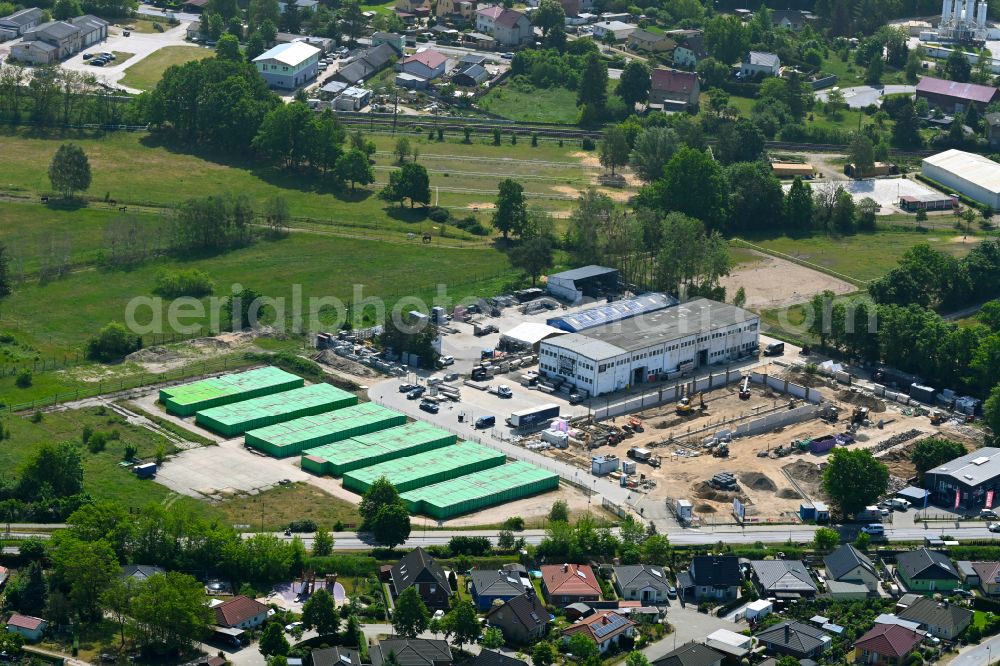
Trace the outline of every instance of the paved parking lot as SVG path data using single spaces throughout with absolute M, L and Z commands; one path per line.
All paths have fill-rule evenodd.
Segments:
M 940 194 L 917 181 L 904 178 L 881 178 L 883 179 L 841 180 L 811 184 L 814 192 L 842 187 L 852 195 L 856 203 L 865 198 L 870 198 L 876 201 L 881 208 L 879 214 L 887 215 L 899 211 L 897 204 L 900 196 L 919 196 L 931 194 Z M 782 188 L 786 191 L 792 186 L 786 183 Z
M 307 481 L 314 477 L 289 464 L 283 464 L 269 457 L 254 453 L 244 448 L 241 438 L 228 440 L 216 446 L 206 446 L 182 452 L 164 463 L 157 472 L 156 480 L 179 494 L 200 498 L 234 494 L 238 492 L 253 494 L 276 486 L 283 479 L 294 481 Z

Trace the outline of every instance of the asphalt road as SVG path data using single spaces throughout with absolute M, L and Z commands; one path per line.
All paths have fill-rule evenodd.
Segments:
M 984 641 L 978 645 L 963 650 L 950 662 L 950 666 L 988 666 L 995 663 L 995 659 L 1000 659 L 1000 636 L 994 636 L 993 638 Z

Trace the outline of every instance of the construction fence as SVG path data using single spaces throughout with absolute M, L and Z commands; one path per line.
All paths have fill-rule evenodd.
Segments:
M 750 374 L 751 382 L 764 385 L 781 393 L 787 394 L 814 404 L 819 404 L 824 400 L 824 396 L 816 389 L 802 386 L 786 380 L 755 371 Z
M 638 395 L 628 397 L 622 401 L 593 409 L 592 416 L 593 420 L 598 421 L 613 418 L 622 414 L 633 413 L 649 407 L 654 407 L 678 401 L 683 397 L 724 387 L 742 380 L 743 373 L 738 370 L 727 369 L 719 373 L 709 374 L 704 377 L 681 381 Z

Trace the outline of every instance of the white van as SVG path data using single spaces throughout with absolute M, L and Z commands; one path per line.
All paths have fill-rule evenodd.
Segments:
M 867 525 L 862 528 L 862 532 L 866 533 L 872 536 L 884 536 L 885 532 L 883 525 L 878 523 L 872 523 Z

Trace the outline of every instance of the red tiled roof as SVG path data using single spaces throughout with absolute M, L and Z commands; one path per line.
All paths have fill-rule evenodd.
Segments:
M 630 627 L 635 626 L 634 622 L 626 617 L 611 610 L 604 610 L 596 613 L 586 618 L 579 620 L 562 631 L 564 636 L 571 636 L 577 633 L 584 633 L 590 637 L 599 644 L 625 632 Z
M 897 658 L 907 655 L 922 641 L 922 635 L 908 628 L 898 625 L 878 624 L 855 642 L 855 646 L 883 656 Z
M 11 626 L 31 631 L 38 630 L 45 621 L 45 620 L 38 618 L 15 613 L 7 620 L 7 626 Z
M 993 99 L 997 92 L 997 88 L 971 83 L 964 83 L 946 80 L 926 76 L 921 78 L 916 87 L 917 94 L 921 92 L 932 94 L 943 95 L 983 103 L 990 103 Z
M 516 10 L 506 9 L 495 19 L 495 23 L 501 26 L 509 28 L 513 28 L 524 14 Z
M 428 50 L 430 49 L 414 54 L 404 59 L 403 63 L 419 62 L 431 69 L 435 69 L 439 66 L 447 61 L 447 57 L 433 50 Z
M 250 619 L 267 610 L 267 606 L 255 600 L 245 596 L 235 596 L 214 608 L 217 622 L 220 626 L 231 627 Z
M 478 10 L 477 9 L 477 14 L 489 17 L 495 20 L 504 11 L 502 6 L 491 5 Z
M 681 92 L 686 93 L 690 93 L 697 84 L 697 74 L 690 72 L 686 72 L 670 69 L 655 69 L 651 74 L 651 87 L 653 90 L 677 93 Z
M 586 565 L 564 564 L 562 565 L 543 565 L 541 569 L 546 588 L 551 595 L 578 595 L 601 594 L 601 588 L 591 567 Z

